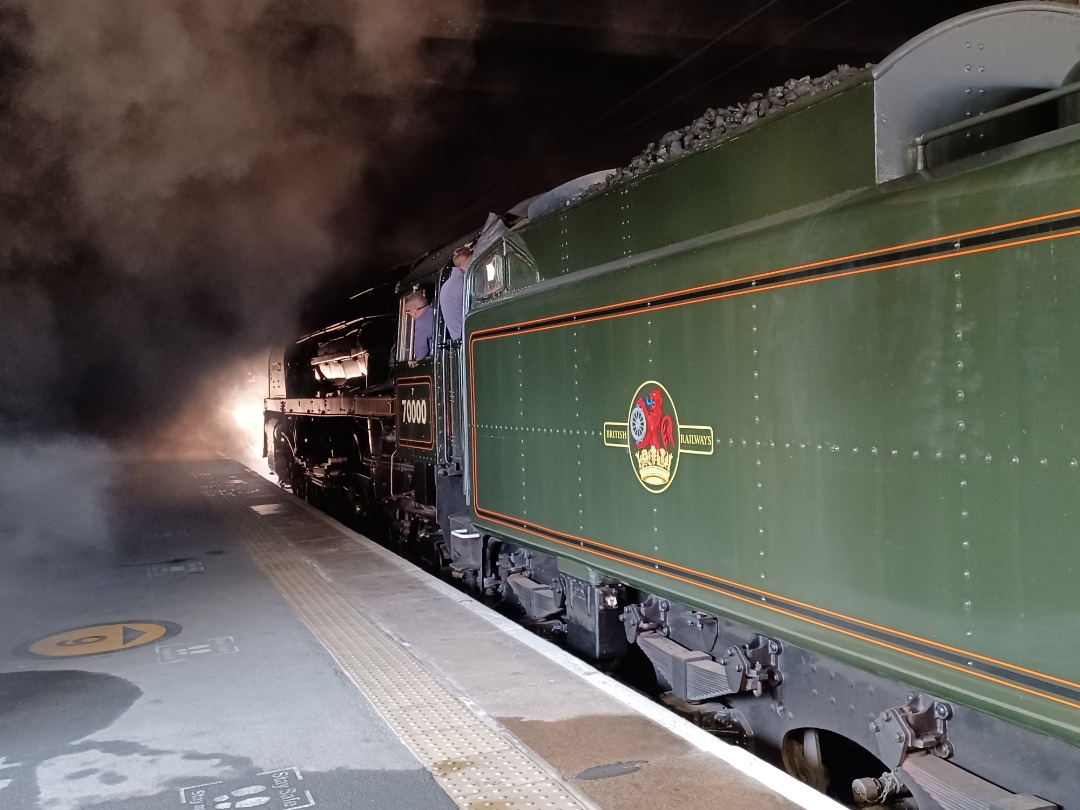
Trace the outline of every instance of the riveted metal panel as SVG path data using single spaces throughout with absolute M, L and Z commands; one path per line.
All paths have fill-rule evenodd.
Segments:
M 699 235 L 754 222 L 873 183 L 873 91 L 869 74 L 808 104 L 780 111 L 710 146 L 654 168 L 631 182 L 616 185 L 577 205 L 544 218 L 511 236 L 516 245 L 525 245 L 543 280 L 639 255 Z
M 537 287 L 474 316 L 467 341 L 471 391 L 475 520 L 478 525 L 610 572 L 631 583 L 752 624 L 896 678 L 922 683 L 966 703 L 1076 742 L 1080 741 L 1080 631 L 1069 584 L 1079 564 L 1075 511 L 1080 494 L 1080 380 L 1073 372 L 1079 359 L 1080 250 L 1077 188 L 1080 148 L 1070 143 L 884 196 L 876 189 L 795 211 L 762 227 L 697 239 Z M 637 453 L 633 408 L 660 391 L 656 435 L 676 459 L 662 485 L 646 482 Z M 669 439 L 663 440 L 663 416 L 672 418 Z M 692 437 L 712 436 L 710 453 Z

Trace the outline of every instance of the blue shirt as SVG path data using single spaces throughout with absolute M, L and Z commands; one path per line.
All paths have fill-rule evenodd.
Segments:
M 459 342 L 462 338 L 464 311 L 463 313 L 464 271 L 454 265 L 449 277 L 440 289 L 439 304 L 443 319 L 451 339 Z
M 434 320 L 432 306 L 425 306 L 418 314 L 414 322 L 412 353 L 414 360 L 419 360 L 431 355 Z

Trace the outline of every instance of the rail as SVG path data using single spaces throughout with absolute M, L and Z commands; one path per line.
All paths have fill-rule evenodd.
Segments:
M 913 142 L 916 149 L 916 171 L 926 171 L 926 148 L 929 143 L 940 139 L 1008 116 L 1021 111 L 1047 103 L 1080 92 L 1080 80 L 997 109 L 917 136 Z

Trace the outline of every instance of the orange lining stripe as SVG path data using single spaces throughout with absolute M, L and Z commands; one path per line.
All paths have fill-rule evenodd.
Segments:
M 845 277 L 937 261 L 1072 236 L 1080 234 L 1080 228 L 1067 231 L 1031 237 L 998 245 L 980 246 L 945 254 L 922 257 L 833 273 L 823 276 L 792 280 L 763 287 L 716 293 L 691 300 L 657 304 L 646 309 L 593 316 L 585 320 L 519 329 L 513 333 L 497 335 L 484 335 L 484 331 L 475 333 L 470 337 L 470 362 L 472 343 L 573 326 L 615 318 L 624 317 L 744 295 L 765 292 L 788 287 L 832 280 Z M 655 298 L 646 298 L 598 308 L 496 327 L 491 328 L 501 330 L 557 318 L 587 314 L 644 301 L 651 301 Z M 733 280 L 723 284 L 731 284 L 772 276 L 800 268 L 796 267 Z M 676 295 L 718 285 L 712 284 L 671 293 L 664 293 L 663 296 Z
M 749 591 L 765 597 L 790 603 L 820 613 L 944 650 L 1057 683 L 1080 690 L 1080 685 L 1071 681 L 972 652 L 850 616 L 805 602 L 691 568 L 672 562 L 609 545 L 599 541 L 556 530 L 533 523 L 539 529 L 613 551 L 655 565 L 660 564 L 719 583 Z M 526 529 L 520 526 L 517 518 L 484 508 L 483 515 L 489 517 L 493 515 L 505 519 L 496 521 L 560 544 L 618 561 L 712 590 L 717 590 L 705 584 L 668 574 L 648 565 L 643 565 L 627 560 L 622 556 L 616 557 Z M 735 598 L 741 598 L 736 595 L 722 592 Z M 839 632 L 846 632 L 842 628 L 834 627 Z M 748 599 L 751 604 L 759 604 Z
M 834 617 L 984 662 L 1074 688 L 1080 689 L 1077 683 L 862 620 L 669 562 L 534 524 L 542 529 L 656 564 L 661 564 L 715 581 L 794 604 Z M 995 245 L 982 246 L 943 254 L 893 262 L 806 279 L 800 279 L 760 288 L 734 291 L 649 307 L 648 311 L 664 309 L 837 278 L 920 264 L 1078 235 L 1080 228 L 1058 233 L 1045 234 Z M 1079 704 L 933 658 L 765 604 L 719 590 L 711 586 L 659 571 L 652 567 L 590 549 L 580 549 L 588 553 L 655 573 L 777 612 L 840 633 L 1044 698 L 1075 708 L 1080 708 Z M 919 246 L 1080 213 L 1080 207 L 1059 212 L 810 263 L 664 293 L 663 296 L 678 295 L 723 284 L 734 284 L 906 248 Z M 534 327 L 507 334 L 483 336 L 486 332 L 539 323 L 552 319 L 606 311 L 615 308 L 654 300 L 658 295 L 599 307 L 493 327 L 471 334 L 469 344 L 470 398 L 475 403 L 474 343 L 481 341 L 579 325 L 573 322 Z M 495 521 L 571 548 L 577 548 L 573 544 L 521 528 L 513 517 L 484 508 L 486 516 L 494 515 L 506 519 Z M 622 312 L 588 318 L 590 323 L 640 313 Z M 470 461 L 474 503 L 478 492 L 475 457 Z M 476 446 L 476 423 L 471 426 L 472 446 Z
M 652 567 L 603 553 L 586 549 L 581 549 L 588 553 L 667 577 L 690 585 L 708 590 L 730 598 L 763 608 L 810 624 L 882 647 L 966 674 L 970 675 L 1014 689 L 1076 709 L 1080 709 L 1080 704 L 984 673 L 966 669 L 958 665 L 893 645 L 883 641 L 797 614 L 774 605 L 759 602 L 741 595 L 730 593 L 709 585 L 657 570 Z M 544 536 L 504 521 L 494 521 L 530 534 L 574 548 L 573 544 Z M 987 661 L 994 660 L 975 655 L 968 656 Z M 872 627 L 877 626 L 864 622 L 853 620 L 857 623 Z M 803 603 L 781 597 L 774 597 L 799 604 Z M 898 632 L 899 635 L 915 639 L 916 637 Z M 749 590 L 757 590 L 748 586 L 738 585 Z M 1047 676 L 1049 680 L 1059 681 L 1060 679 Z M 822 611 L 834 615 L 841 616 L 830 611 Z M 1007 664 L 1007 668 L 1020 669 Z M 756 591 L 766 596 L 766 592 Z M 942 648 L 946 645 L 934 645 Z M 1070 682 L 1060 681 L 1066 685 Z M 1031 673 L 1037 675 L 1042 673 Z
M 1034 223 L 1068 216 L 1080 213 L 1080 207 L 1058 212 L 940 236 L 798 265 L 696 286 L 661 294 L 665 296 L 686 294 L 722 284 L 737 284 L 826 265 L 863 258 L 867 256 L 926 245 Z M 565 317 L 604 311 L 619 307 L 651 301 L 658 296 L 652 296 L 615 303 L 594 308 L 564 313 L 554 317 Z M 483 339 L 481 335 L 494 329 L 503 329 L 515 326 L 525 326 L 547 320 L 554 316 L 538 318 L 481 330 L 470 336 L 470 340 Z M 857 272 L 900 266 L 905 263 L 896 263 L 881 267 L 868 268 Z M 933 257 L 944 258 L 972 252 L 976 249 Z M 982 249 L 994 249 L 1023 243 L 1010 243 L 998 246 L 990 246 Z M 1045 238 L 1053 238 L 1072 234 L 1064 233 L 1051 235 Z M 917 263 L 928 258 L 907 263 Z M 830 275 L 825 278 L 833 278 L 838 276 Z

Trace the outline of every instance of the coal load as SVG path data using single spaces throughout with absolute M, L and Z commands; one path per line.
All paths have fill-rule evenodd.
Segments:
M 651 143 L 625 167 L 619 168 L 602 183 L 589 189 L 584 196 L 635 177 L 653 166 L 678 157 L 689 151 L 705 145 L 730 132 L 759 120 L 803 99 L 840 84 L 872 67 L 869 63 L 862 69 L 842 65 L 822 76 L 812 79 L 808 76 L 798 79 L 789 79 L 784 84 L 770 89 L 765 93 L 755 93 L 748 102 L 722 108 L 710 108 L 700 117 L 688 126 L 665 134 L 657 143 Z

